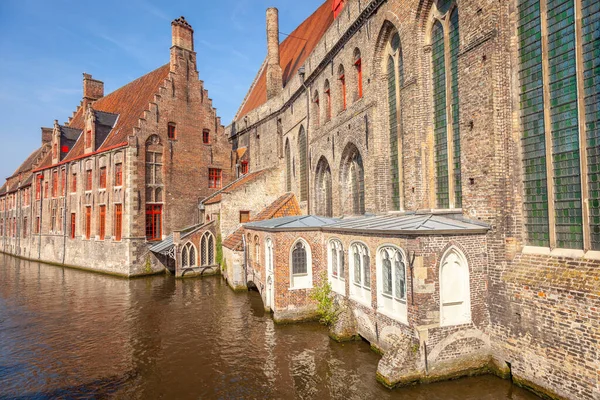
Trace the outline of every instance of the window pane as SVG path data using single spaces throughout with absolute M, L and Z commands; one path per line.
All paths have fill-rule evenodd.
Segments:
M 399 166 L 398 147 L 397 104 L 396 81 L 396 75 L 395 64 L 392 56 L 389 56 L 387 65 L 388 81 L 388 98 L 389 120 L 390 161 L 391 175 L 390 174 L 391 181 L 393 209 L 398 211 L 400 208 L 400 181 Z
M 191 266 L 195 266 L 196 264 L 196 251 L 194 246 L 190 245 L 189 252 L 189 265 Z
M 433 27 L 432 38 L 433 83 L 434 99 L 434 128 L 435 150 L 436 184 L 436 196 L 438 208 L 449 208 L 448 168 L 447 127 L 446 102 L 446 80 L 445 76 L 446 72 L 445 61 L 444 32 L 441 24 L 438 20 Z
M 182 252 L 182 265 L 184 268 L 189 266 L 189 260 L 188 256 L 189 246 L 185 246 Z
M 395 256 L 394 262 L 395 274 L 395 297 L 398 299 L 405 299 L 406 293 L 405 294 L 406 283 L 405 270 L 405 266 L 402 259 L 401 253 L 397 252 Z
M 451 15 L 449 36 L 450 40 L 450 59 L 452 94 L 452 100 L 451 109 L 453 121 L 453 158 L 455 193 L 455 207 L 462 208 L 461 165 L 461 148 L 460 135 L 459 110 L 458 66 L 459 42 L 459 22 L 458 9 L 455 9 Z
M 365 253 L 363 256 L 363 286 L 369 288 L 370 288 L 370 259 L 368 255 L 366 253 L 366 249 L 364 249 Z
M 392 273 L 391 262 L 388 255 L 386 251 L 383 251 L 382 274 L 383 293 L 387 295 L 392 295 Z
M 302 243 L 298 243 L 295 247 L 292 254 L 293 274 L 307 274 L 307 268 L 306 251 Z
M 356 247 L 354 247 L 354 254 L 353 252 L 354 260 L 354 282 L 357 284 L 361 284 L 361 271 L 360 256 Z
M 337 277 L 338 275 L 338 256 L 335 247 L 332 247 L 331 252 L 332 268 L 331 268 L 333 277 Z

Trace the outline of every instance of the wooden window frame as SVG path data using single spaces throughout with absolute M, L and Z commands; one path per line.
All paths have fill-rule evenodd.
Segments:
M 172 140 L 176 140 L 177 138 L 177 133 L 176 124 L 172 122 L 169 122 L 168 125 L 167 136 L 168 134 L 168 139 Z
M 99 206 L 98 221 L 98 226 L 99 240 L 103 241 L 104 239 L 105 241 L 106 231 L 106 205 L 101 205 Z
M 209 168 L 208 173 L 208 187 L 211 188 L 216 189 L 220 189 L 222 186 L 222 170 L 217 168 Z
M 202 140 L 203 144 L 210 144 L 210 130 L 206 129 L 204 129 L 202 133 Z
M 163 208 L 161 204 L 146 204 L 146 241 L 158 241 L 162 239 L 162 218 Z
M 107 168 L 104 166 L 99 169 L 99 189 L 106 189 L 107 187 Z
M 85 209 L 85 238 L 86 240 L 90 240 L 91 236 L 91 220 L 92 222 L 91 213 L 91 206 L 86 206 Z
M 71 239 L 75 239 L 76 231 L 76 213 L 71 213 L 70 230 L 70 237 Z
M 92 169 L 87 169 L 86 172 L 86 184 L 85 191 L 87 192 L 92 191 L 93 187 L 93 173 Z
M 71 193 L 76 193 L 77 189 L 77 174 L 75 173 L 73 173 L 71 179 Z
M 239 222 L 241 223 L 245 223 L 250 221 L 250 211 L 246 211 L 242 210 L 243 211 L 239 211 Z
M 123 183 L 123 178 L 122 163 L 117 163 L 115 164 L 114 185 L 116 187 L 121 187 Z
M 122 239 L 122 204 L 116 204 L 114 205 L 115 209 L 115 218 L 114 229 L 115 233 L 114 238 L 115 241 L 121 241 Z

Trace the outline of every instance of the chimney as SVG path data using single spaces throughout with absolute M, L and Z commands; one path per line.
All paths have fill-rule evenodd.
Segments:
M 190 51 L 194 51 L 193 44 L 193 30 L 191 26 L 185 19 L 182 15 L 181 17 L 176 19 L 171 23 L 172 27 L 172 46 L 175 47 Z
M 42 127 L 41 129 L 42 137 L 42 146 L 45 144 L 50 144 L 52 141 L 53 128 Z
M 282 70 L 280 65 L 279 44 L 279 32 L 278 9 L 273 7 L 274 8 L 268 8 L 266 13 L 267 35 L 267 68 L 266 72 L 267 90 L 267 99 L 270 99 L 279 95 L 282 91 L 283 87 Z
M 83 73 L 83 102 L 82 106 L 86 109 L 87 105 L 103 97 L 104 95 L 104 83 L 101 81 L 93 79 L 91 74 Z

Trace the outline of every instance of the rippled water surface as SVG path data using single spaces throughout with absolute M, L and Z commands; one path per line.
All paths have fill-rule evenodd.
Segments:
M 316 324 L 277 326 L 263 310 L 261 299 L 256 293 L 233 293 L 219 277 L 185 280 L 161 277 L 127 280 L 20 260 L 0 254 L 0 398 L 42 399 L 51 398 L 215 399 L 292 398 L 321 399 L 402 399 L 455 400 L 537 399 L 533 395 L 495 377 L 487 376 L 389 391 L 374 381 L 379 357 L 363 342 L 339 344 L 329 340 L 325 329 Z

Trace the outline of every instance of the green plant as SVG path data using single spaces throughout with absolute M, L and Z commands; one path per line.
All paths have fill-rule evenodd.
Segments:
M 310 298 L 317 303 L 317 312 L 319 316 L 319 321 L 326 326 L 330 326 L 336 322 L 338 315 L 338 308 L 334 300 L 331 286 L 327 278 L 326 272 L 324 273 L 321 279 L 321 284 L 314 287 L 310 294 Z
M 221 234 L 218 234 L 216 238 L 216 260 L 217 264 L 222 265 L 223 263 L 223 256 L 222 239 Z
M 149 274 L 153 272 L 152 269 L 151 262 L 149 254 L 146 258 L 145 269 L 144 268 L 145 273 Z

